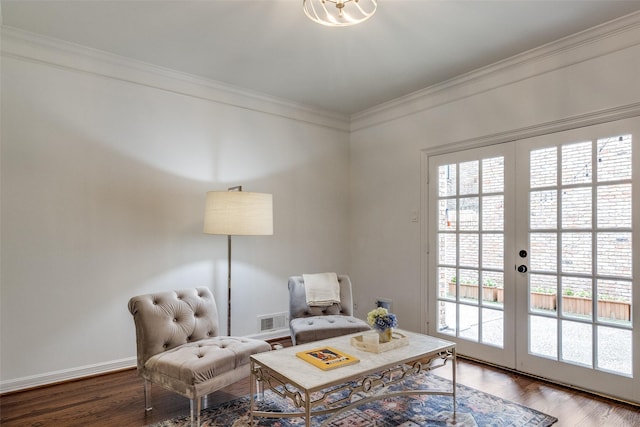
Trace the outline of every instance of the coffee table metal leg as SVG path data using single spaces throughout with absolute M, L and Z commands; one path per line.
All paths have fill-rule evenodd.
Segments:
M 310 427 L 311 425 L 311 404 L 310 395 L 308 391 L 305 391 L 305 426 Z
M 456 373 L 457 367 L 457 357 L 456 350 L 455 347 L 452 351 L 452 383 L 453 391 L 452 389 L 453 396 L 452 394 L 453 402 L 453 416 L 455 421 L 457 409 L 457 401 L 456 397 L 457 385 Z
M 257 379 L 255 373 L 255 369 L 254 362 L 252 359 L 250 362 L 250 398 L 249 423 L 250 427 L 254 425 L 253 418 L 253 412 L 256 408 L 255 407 L 256 404 L 254 396 L 255 392 L 256 382 Z

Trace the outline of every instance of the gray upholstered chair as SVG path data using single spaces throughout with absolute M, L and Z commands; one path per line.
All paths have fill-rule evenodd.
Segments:
M 136 330 L 137 358 L 137 370 L 144 379 L 145 409 L 151 411 L 150 396 L 151 383 L 157 384 L 190 399 L 191 426 L 200 424 L 201 397 L 206 395 L 249 376 L 249 355 L 270 350 L 270 345 L 264 341 L 246 338 L 218 336 L 219 329 L 217 308 L 212 293 L 206 288 L 176 290 L 132 297 L 128 304 L 129 311 L 133 314 Z
M 292 343 L 295 345 L 348 334 L 369 330 L 369 325 L 364 321 L 353 316 L 353 303 L 351 283 L 350 278 L 346 275 L 338 275 L 338 280 L 340 287 L 340 302 L 325 307 L 311 306 L 307 305 L 303 276 L 293 276 L 289 278 L 288 283 L 290 303 L 290 328 Z

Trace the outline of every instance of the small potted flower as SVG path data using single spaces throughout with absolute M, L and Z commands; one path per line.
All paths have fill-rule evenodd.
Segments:
M 382 307 L 378 307 L 371 311 L 367 315 L 367 321 L 379 334 L 379 342 L 383 343 L 391 341 L 392 332 L 392 328 L 397 327 L 397 319 L 395 314 L 389 313 L 387 309 Z

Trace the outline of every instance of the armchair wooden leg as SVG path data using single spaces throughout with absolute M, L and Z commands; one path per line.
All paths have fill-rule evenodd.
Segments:
M 144 382 L 144 391 L 145 407 L 145 411 L 148 411 L 147 412 L 152 410 L 151 399 L 151 382 L 145 379 Z
M 194 399 L 190 399 L 190 413 L 191 427 L 199 427 L 200 425 L 201 400 L 200 396 Z

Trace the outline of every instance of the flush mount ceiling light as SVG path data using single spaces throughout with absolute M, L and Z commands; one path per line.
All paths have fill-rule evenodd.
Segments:
M 303 8 L 306 15 L 313 21 L 323 25 L 337 27 L 354 25 L 363 22 L 373 16 L 377 8 L 377 0 L 303 0 Z

